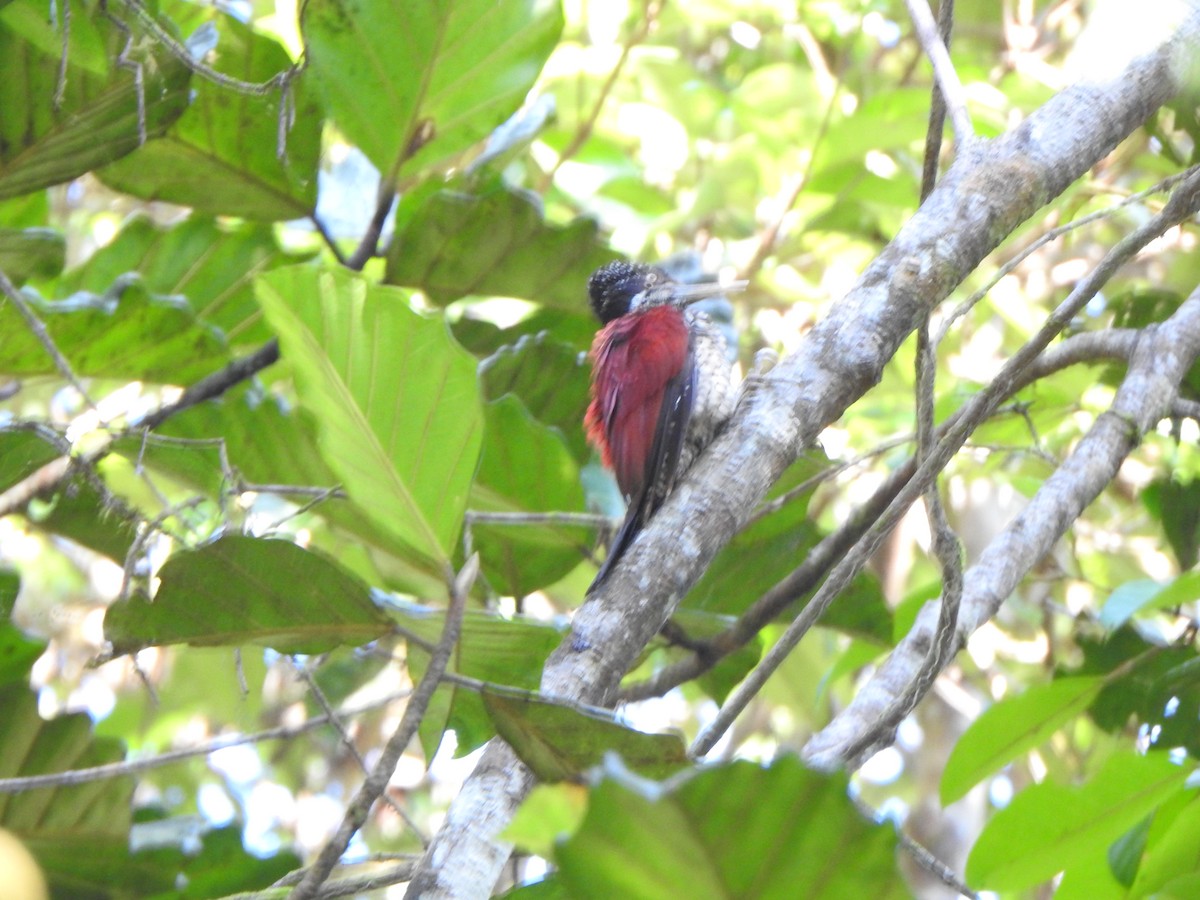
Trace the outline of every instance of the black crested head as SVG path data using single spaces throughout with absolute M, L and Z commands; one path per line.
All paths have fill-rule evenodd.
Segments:
M 595 271 L 589 278 L 588 289 L 591 307 L 602 323 L 606 324 L 628 313 L 634 297 L 656 286 L 670 282 L 669 277 L 661 270 L 654 267 L 618 260 L 609 263 Z

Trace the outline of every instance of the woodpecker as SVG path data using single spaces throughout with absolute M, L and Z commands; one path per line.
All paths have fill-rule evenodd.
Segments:
M 603 325 L 592 343 L 591 400 L 585 418 L 586 434 L 614 475 L 628 505 L 625 519 L 592 585 L 594 590 L 604 579 L 683 475 L 732 414 L 735 400 L 724 336 L 705 314 L 689 306 L 695 301 L 745 286 L 687 285 L 676 283 L 660 268 L 616 260 L 595 271 L 587 282 L 591 307 Z

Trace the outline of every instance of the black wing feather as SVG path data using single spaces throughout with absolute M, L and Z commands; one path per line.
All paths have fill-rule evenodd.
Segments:
M 674 487 L 691 416 L 696 377 L 696 366 L 691 338 L 681 372 L 667 383 L 656 424 L 653 442 L 647 459 L 641 491 L 629 503 L 624 521 L 609 549 L 609 553 L 588 590 L 593 590 L 602 583 L 641 530 L 661 505 Z

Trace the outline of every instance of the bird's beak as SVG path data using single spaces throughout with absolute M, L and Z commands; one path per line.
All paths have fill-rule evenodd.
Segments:
M 746 289 L 748 282 L 744 280 L 722 284 L 716 283 L 684 284 L 672 286 L 672 301 L 677 304 L 683 306 L 705 299 L 730 293 L 740 292 Z

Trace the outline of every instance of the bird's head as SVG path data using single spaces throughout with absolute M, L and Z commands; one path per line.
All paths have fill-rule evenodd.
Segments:
M 722 285 L 712 283 L 704 284 L 680 284 L 672 280 L 668 274 L 658 267 L 618 260 L 609 263 L 596 270 L 589 278 L 588 289 L 591 307 L 603 325 L 631 312 L 667 304 L 683 306 L 699 300 L 744 288 L 745 282 Z

